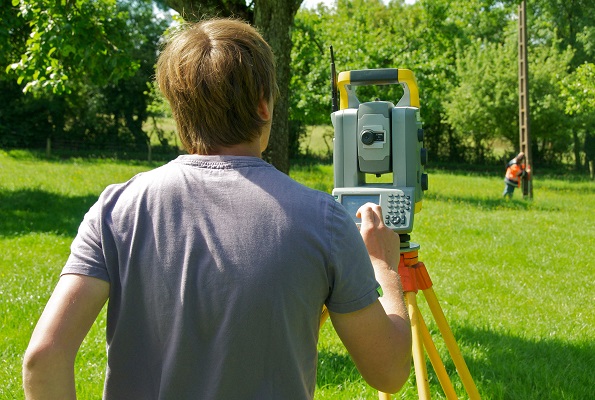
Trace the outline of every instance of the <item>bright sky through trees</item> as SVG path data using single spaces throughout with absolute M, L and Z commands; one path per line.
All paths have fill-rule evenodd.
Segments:
M 316 7 L 319 3 L 322 3 L 328 6 L 330 6 L 337 0 L 304 0 L 301 6 L 303 8 L 307 8 L 311 9 Z M 406 5 L 407 4 L 412 4 L 416 2 L 418 0 L 405 0 Z M 386 3 L 388 3 L 388 0 L 382 0 Z

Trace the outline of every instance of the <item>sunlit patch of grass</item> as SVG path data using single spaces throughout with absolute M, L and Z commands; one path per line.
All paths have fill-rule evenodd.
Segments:
M 419 259 L 425 263 L 434 284 L 434 290 L 483 399 L 584 399 L 592 397 L 592 367 L 595 363 L 595 316 L 590 305 L 595 303 L 595 257 L 590 253 L 595 246 L 595 185 L 589 181 L 537 178 L 534 183 L 534 200 L 523 200 L 518 190 L 510 202 L 501 198 L 503 187 L 502 177 L 433 171 L 430 176 L 430 188 L 424 197 L 422 211 L 416 214 L 412 241 L 420 244 Z M 127 180 L 136 173 L 155 167 L 159 164 L 85 159 L 43 160 L 28 152 L 0 152 L 0 305 L 1 343 L 0 399 L 23 399 L 20 377 L 22 356 L 34 325 L 57 280 L 80 220 L 106 185 Z M 364 383 L 328 320 L 320 332 L 317 399 L 377 399 L 379 394 Z M 105 316 L 103 312 L 83 344 L 76 365 L 78 398 L 89 399 L 101 397 L 105 366 Z M 333 189 L 332 165 L 309 164 L 292 167 L 291 176 L 306 185 L 329 193 Z M 421 292 L 418 302 L 458 394 L 465 399 L 465 392 Z M 417 399 L 414 373 L 396 398 Z M 444 398 L 437 379 L 428 362 L 432 398 Z

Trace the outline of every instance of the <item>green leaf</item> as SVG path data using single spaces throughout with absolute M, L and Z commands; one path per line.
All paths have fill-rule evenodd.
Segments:
M 10 70 L 16 70 L 19 66 L 21 64 L 17 63 L 12 63 L 14 64 L 10 64 L 6 69 L 7 74 L 9 71 Z

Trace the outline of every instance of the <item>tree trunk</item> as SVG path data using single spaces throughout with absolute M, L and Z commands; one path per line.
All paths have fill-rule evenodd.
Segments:
M 273 121 L 269 146 L 264 155 L 276 168 L 285 173 L 289 173 L 289 147 L 288 143 L 289 133 L 289 92 L 291 52 L 292 46 L 291 33 L 295 15 L 301 4 L 302 0 L 255 0 L 255 25 L 270 45 L 275 55 L 277 71 L 277 80 L 280 91 L 280 97 L 275 106 Z
M 575 158 L 575 170 L 580 172 L 581 168 L 581 149 L 580 142 L 577 131 L 576 129 L 573 129 L 574 154 Z

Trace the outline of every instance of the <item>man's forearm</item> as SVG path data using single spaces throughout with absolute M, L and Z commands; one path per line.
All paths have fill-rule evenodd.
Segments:
M 402 285 L 400 276 L 396 270 L 387 265 L 380 265 L 382 262 L 375 260 L 375 275 L 377 280 L 382 287 L 383 295 L 380 300 L 386 312 L 389 316 L 394 315 L 406 320 L 409 324 L 409 318 L 406 305 L 404 299 Z
M 75 399 L 74 367 L 76 355 L 81 344 L 107 299 L 109 294 L 109 283 L 96 278 L 68 274 L 61 277 L 34 330 L 23 361 L 23 381 L 26 398 L 30 400 L 37 399 Z
M 376 278 L 382 288 L 383 296 L 379 299 L 385 311 L 391 320 L 399 330 L 401 332 L 410 339 L 410 321 L 404 297 L 401 280 L 400 276 L 397 271 L 387 266 L 375 267 Z
M 392 323 L 394 328 L 396 350 L 395 355 L 395 360 L 399 360 L 401 380 L 405 382 L 410 373 L 412 337 L 411 336 L 411 326 L 406 304 L 404 298 L 401 280 L 400 276 L 396 270 L 397 266 L 393 269 L 386 263 L 376 260 L 374 263 L 376 279 L 382 287 L 383 295 L 379 300 Z

